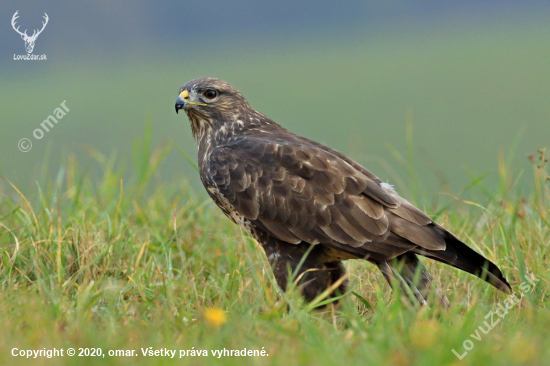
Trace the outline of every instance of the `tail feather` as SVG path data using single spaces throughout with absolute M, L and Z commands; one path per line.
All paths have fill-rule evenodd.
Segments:
M 507 293 L 511 293 L 511 287 L 503 275 L 500 269 L 493 263 L 472 249 L 462 242 L 452 234 L 442 228 L 440 228 L 443 233 L 446 245 L 446 249 L 442 251 L 419 249 L 415 250 L 415 253 L 436 260 L 467 272 L 476 276 L 482 279 L 501 291 Z

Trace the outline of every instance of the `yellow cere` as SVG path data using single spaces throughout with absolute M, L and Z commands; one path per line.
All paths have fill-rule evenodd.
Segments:
M 185 100 L 191 105 L 207 106 L 208 105 L 203 103 L 199 103 L 188 101 L 189 95 L 189 94 L 188 90 L 183 90 L 180 94 L 181 97 Z

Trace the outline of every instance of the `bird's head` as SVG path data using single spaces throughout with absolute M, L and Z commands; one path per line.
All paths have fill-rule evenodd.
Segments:
M 215 130 L 220 127 L 225 123 L 239 120 L 240 116 L 246 115 L 255 112 L 238 90 L 228 83 L 222 80 L 214 78 L 199 78 L 190 81 L 181 87 L 175 105 L 176 112 L 182 109 L 186 112 L 191 124 L 193 135 L 197 138 L 205 132 Z
M 264 130 L 271 129 L 277 129 L 278 125 L 261 113 L 254 110 L 239 91 L 227 82 L 214 78 L 199 78 L 190 81 L 180 88 L 175 105 L 176 112 L 183 108 L 190 121 L 192 133 L 197 140 L 201 140 L 208 134 L 215 134 L 219 131 L 224 131 L 223 134 L 226 138 L 230 135 L 246 130 L 257 129 L 260 125 Z
M 250 106 L 238 90 L 228 83 L 222 80 L 214 78 L 200 78 L 189 81 L 181 88 L 175 105 L 176 113 L 182 108 L 189 117 L 196 117 L 209 120 L 226 120 L 234 115 L 238 115 L 243 109 L 249 109 Z

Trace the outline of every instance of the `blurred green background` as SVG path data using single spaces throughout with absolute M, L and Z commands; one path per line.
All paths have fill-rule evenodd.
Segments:
M 396 151 L 414 163 L 414 168 L 431 199 L 442 191 L 459 192 L 475 177 L 488 171 L 487 184 L 498 181 L 498 153 L 502 153 L 517 170 L 519 184 L 528 187 L 530 174 L 520 177 L 522 169 L 530 169 L 527 155 L 550 144 L 550 6 L 549 2 L 477 1 L 449 2 L 423 1 L 350 2 L 306 1 L 267 3 L 241 0 L 230 2 L 213 1 L 207 3 L 164 1 L 153 3 L 137 1 L 75 3 L 3 1 L 0 7 L 0 100 L 1 116 L 0 173 L 31 195 L 37 193 L 36 181 L 56 177 L 69 154 L 74 154 L 91 173 L 100 176 L 86 150 L 92 149 L 108 156 L 116 151 L 118 162 L 132 166 L 132 141 L 143 135 L 149 123 L 155 145 L 173 142 L 195 159 L 196 147 L 185 115 L 174 113 L 174 103 L 179 87 L 192 78 L 210 76 L 221 78 L 237 87 L 254 107 L 294 132 L 322 142 L 351 156 L 408 196 L 408 171 L 396 158 Z M 39 28 L 44 11 L 50 16 L 49 24 L 37 39 L 34 54 L 47 54 L 47 61 L 13 61 L 13 54 L 25 54 L 23 41 L 11 27 L 11 16 L 19 9 L 21 29 Z M 203 194 L 197 174 L 177 150 L 172 150 L 160 170 L 161 179 L 180 179 L 184 174 L 198 193 Z M 70 112 L 39 141 L 32 136 L 33 130 L 65 100 Z M 18 150 L 18 140 L 29 137 L 33 144 L 32 150 L 24 153 Z M 407 137 L 407 125 L 412 126 L 413 148 L 407 147 Z

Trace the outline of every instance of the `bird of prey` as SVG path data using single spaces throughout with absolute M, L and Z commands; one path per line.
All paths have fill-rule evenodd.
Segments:
M 214 78 L 199 78 L 188 82 L 180 89 L 175 105 L 176 113 L 182 108 L 188 116 L 192 132 L 198 143 L 198 162 L 201 180 L 209 195 L 229 219 L 241 227 L 261 245 L 273 270 L 278 285 L 285 291 L 289 283 L 291 271 L 299 279 L 301 293 L 306 301 L 311 301 L 337 283 L 346 274 L 341 260 L 362 259 L 375 263 L 391 286 L 399 285 L 415 301 L 425 304 L 429 292 L 435 290 L 439 303 L 449 306 L 445 295 L 433 288 L 431 275 L 418 259 L 419 255 L 450 265 L 479 277 L 503 292 L 509 293 L 511 288 L 498 267 L 468 246 L 398 194 L 393 188 L 357 162 L 330 147 L 290 132 L 265 115 L 253 109 L 240 92 L 227 82 Z M 340 283 L 329 296 L 335 297 L 346 292 L 347 280 Z

